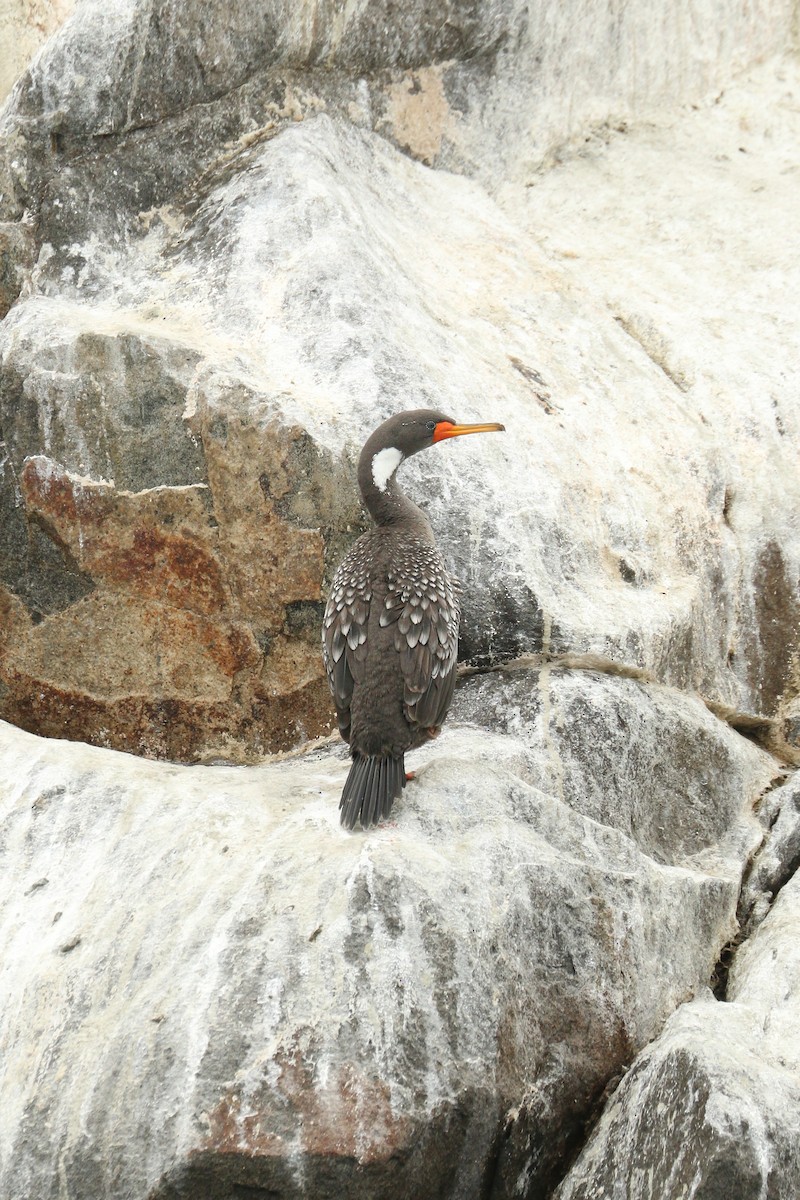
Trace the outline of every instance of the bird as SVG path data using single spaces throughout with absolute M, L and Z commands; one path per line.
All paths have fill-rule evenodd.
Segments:
M 352 761 L 339 804 L 341 824 L 352 831 L 359 821 L 364 830 L 386 818 L 406 783 L 404 754 L 438 735 L 451 702 L 455 684 L 460 616 L 459 585 L 448 571 L 425 513 L 401 491 L 394 476 L 403 462 L 416 453 L 461 435 L 505 430 L 500 423 L 460 424 L 436 410 L 419 409 L 402 412 L 383 422 L 366 441 L 360 454 L 357 478 L 363 501 L 375 525 L 352 545 L 333 576 L 323 619 L 322 641 L 323 659 L 342 737 L 349 744 Z

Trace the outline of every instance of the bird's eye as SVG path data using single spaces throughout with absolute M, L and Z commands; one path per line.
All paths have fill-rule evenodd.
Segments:
M 430 431 L 434 431 L 436 427 L 436 421 L 428 421 L 426 424 L 426 428 Z

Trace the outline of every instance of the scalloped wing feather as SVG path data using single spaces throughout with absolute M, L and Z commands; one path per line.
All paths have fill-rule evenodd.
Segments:
M 323 620 L 322 639 L 323 659 L 336 710 L 339 729 L 344 740 L 350 742 L 350 712 L 354 683 L 360 664 L 365 663 L 367 652 L 367 631 L 372 593 L 371 587 L 358 555 L 351 552 L 342 562 L 334 577 Z
M 457 582 L 449 575 L 437 547 L 415 539 L 407 542 L 390 570 L 379 619 L 381 627 L 394 626 L 394 643 L 404 684 L 404 713 L 410 725 L 428 730 L 441 726 L 451 702 L 455 683 L 460 613 Z M 341 564 L 334 577 L 323 621 L 323 657 L 342 737 L 349 742 L 350 714 L 354 684 L 368 656 L 367 631 L 373 591 L 363 550 L 357 543 Z
M 386 613 L 395 621 L 395 646 L 399 654 L 404 681 L 404 711 L 409 723 L 425 729 L 438 728 L 443 722 L 451 702 L 455 684 L 460 610 L 456 583 L 449 575 L 437 548 L 421 545 L 410 570 L 397 572 L 390 582 L 391 589 L 385 604 Z

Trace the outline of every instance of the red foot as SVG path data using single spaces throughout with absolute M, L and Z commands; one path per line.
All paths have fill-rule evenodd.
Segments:
M 413 781 L 416 777 L 416 772 L 410 771 L 405 773 L 405 778 L 406 782 Z

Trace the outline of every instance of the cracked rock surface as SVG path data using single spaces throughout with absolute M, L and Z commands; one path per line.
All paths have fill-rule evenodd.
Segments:
M 418 771 L 389 823 L 361 837 L 340 829 L 336 803 L 346 770 L 345 753 L 325 750 L 254 768 L 167 766 L 77 744 L 48 741 L 2 725 L 0 960 L 1 993 L 16 1000 L 0 1008 L 3 1196 L 59 1197 L 64 1178 L 71 1194 L 95 1197 L 230 1197 L 239 1183 L 292 1196 L 512 1196 L 521 1178 L 527 1195 L 542 1195 L 582 1136 L 584 1121 L 607 1085 L 659 1031 L 675 1008 L 704 989 L 734 928 L 742 871 L 763 833 L 752 808 L 775 776 L 775 761 L 694 702 L 666 689 L 588 672 L 543 670 L 463 681 L 451 727 L 414 764 Z M 704 764 L 689 793 L 681 786 L 688 761 Z M 498 715 L 495 729 L 486 728 L 487 705 Z M 484 727 L 465 723 L 476 710 Z
M 767 1196 L 795 1196 L 800 1178 L 800 958 L 797 933 L 800 926 L 800 881 L 795 873 L 756 932 L 735 954 L 724 1004 L 707 995 L 679 1008 L 655 1042 L 633 1063 L 572 1170 L 554 1195 L 558 1200 L 644 1200 L 696 1197 L 712 1200 L 733 1196 L 746 1200 Z
M 746 935 L 751 933 L 765 917 L 781 889 L 793 878 L 800 866 L 800 778 L 795 774 L 785 786 L 774 788 L 761 807 L 761 818 L 767 827 L 764 842 L 745 881 L 740 900 L 739 920 Z

